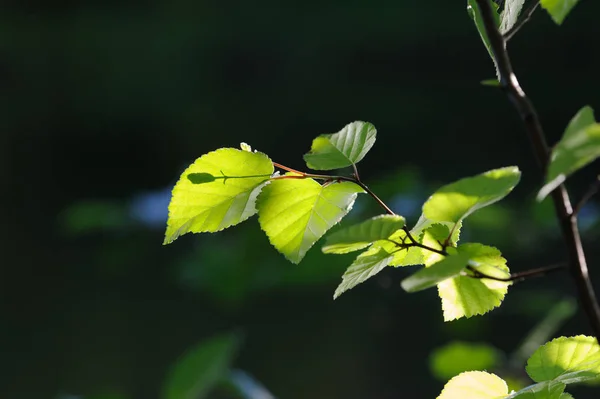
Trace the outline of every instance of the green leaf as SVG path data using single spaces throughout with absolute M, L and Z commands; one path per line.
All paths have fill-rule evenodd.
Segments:
M 294 263 L 298 263 L 302 260 L 306 253 L 324 233 L 337 223 L 350 211 L 358 193 L 364 193 L 363 189 L 351 182 L 345 182 L 322 185 L 312 179 L 279 179 L 273 181 L 264 188 L 258 199 L 257 204 L 259 212 L 259 223 L 269 238 L 271 244 L 289 260 Z
M 506 0 L 504 4 L 504 8 L 500 16 L 500 24 L 499 29 L 502 34 L 504 34 L 507 32 L 517 23 L 519 15 L 523 7 L 525 0 Z
M 459 222 L 477 210 L 494 203 L 505 197 L 520 180 L 520 172 L 516 166 L 512 166 L 489 171 L 474 177 L 465 178 L 442 187 L 431 196 L 423 206 L 423 215 L 428 219 L 434 222 Z
M 493 374 L 481 371 L 471 371 L 462 373 L 448 381 L 443 390 L 437 399 L 504 399 L 508 394 L 508 388 L 505 381 L 499 377 Z
M 202 342 L 185 353 L 171 369 L 164 384 L 162 398 L 167 399 L 199 399 L 206 398 L 212 388 L 223 378 L 227 375 L 230 365 L 239 346 L 239 337 L 234 334 L 225 334 Z
M 547 381 L 542 383 L 534 384 L 522 389 L 506 397 L 505 399 L 563 399 L 563 392 L 566 387 L 564 383 Z
M 445 241 L 450 231 L 452 231 L 449 244 L 455 246 L 459 238 L 462 223 L 453 223 L 449 222 L 435 223 L 421 215 L 417 223 L 410 232 L 413 237 L 420 243 L 437 249 L 441 249 L 440 245 L 437 241 Z M 395 252 L 394 257 L 389 265 L 398 267 L 423 264 L 430 265 L 440 260 L 442 255 L 415 246 L 405 250 Z M 389 238 L 396 242 L 401 242 L 406 239 L 406 234 L 403 230 L 399 230 Z
M 379 240 L 383 240 L 389 238 L 393 233 L 402 228 L 405 224 L 405 220 L 402 216 L 394 215 L 380 215 L 363 222 L 338 231 L 328 236 L 325 245 L 321 250 L 325 253 L 342 254 L 362 249 Z
M 571 11 L 580 0 L 541 0 L 541 6 L 546 9 L 549 14 L 556 24 L 561 25 L 564 20 Z
M 592 108 L 586 106 L 577 113 L 570 122 L 559 143 L 553 148 L 546 178 L 546 183 L 539 192 L 537 196 L 538 201 L 542 200 L 555 189 L 566 180 L 567 176 L 582 168 L 592 162 L 600 156 L 600 124 L 596 123 L 594 117 Z
M 393 255 L 381 247 L 373 247 L 359 255 L 349 268 L 347 269 L 342 278 L 342 282 L 337 288 L 334 294 L 334 300 L 346 291 L 365 281 L 380 272 L 385 267 L 389 265 L 389 263 L 393 257 Z
M 485 29 L 485 25 L 482 18 L 479 7 L 476 0 L 467 0 L 467 11 L 474 23 L 482 41 L 487 50 L 490 57 L 494 63 L 495 68 L 497 76 L 499 77 L 499 73 L 497 65 L 495 60 L 493 54 L 491 47 L 490 42 Z M 500 18 L 498 14 L 498 5 L 494 2 L 488 0 L 488 1 L 495 12 L 493 14 L 495 18 L 496 27 L 499 27 L 500 23 Z
M 435 377 L 441 380 L 446 380 L 466 371 L 492 369 L 498 364 L 502 357 L 501 351 L 487 344 L 460 342 L 453 342 L 435 350 L 434 350 L 430 358 L 430 367 Z
M 470 317 L 476 315 L 482 315 L 500 305 L 506 294 L 510 283 L 487 279 L 480 279 L 464 276 L 459 276 L 442 282 L 438 284 L 438 293 L 442 301 L 443 316 L 445 321 L 449 321 L 464 317 Z
M 600 347 L 594 337 L 580 336 L 571 337 L 562 337 L 555 339 L 541 347 L 529 358 L 526 369 L 528 374 L 534 381 L 539 382 L 554 380 L 567 384 L 581 382 L 594 379 L 600 377 Z
M 466 243 L 458 246 L 458 252 L 468 256 L 469 260 L 468 264 L 480 272 L 491 277 L 500 278 L 508 278 L 510 274 L 506 265 L 506 259 L 501 256 L 501 252 L 497 248 L 477 243 Z
M 367 122 L 357 121 L 347 125 L 340 131 L 334 134 L 322 135 L 313 140 L 311 151 L 303 156 L 308 167 L 315 170 L 329 170 L 343 168 L 358 163 L 364 157 L 374 144 L 376 139 L 376 130 L 374 126 Z
M 169 244 L 184 233 L 215 232 L 240 223 L 256 213 L 255 202 L 257 196 L 274 171 L 272 162 L 265 154 L 258 152 L 251 152 L 230 148 L 223 148 L 213 152 L 203 155 L 184 171 L 173 189 L 168 218 L 164 244 Z
M 402 281 L 401 285 L 404 290 L 408 292 L 415 292 L 432 287 L 443 281 L 458 275 L 467 265 L 468 257 L 459 254 L 447 256 L 440 261 L 422 269 Z

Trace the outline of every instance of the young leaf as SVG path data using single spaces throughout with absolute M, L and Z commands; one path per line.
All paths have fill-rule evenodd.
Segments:
M 554 380 L 567 384 L 581 382 L 594 379 L 600 377 L 600 347 L 595 337 L 579 336 L 571 337 L 562 337 L 555 339 L 541 347 L 529 358 L 526 368 L 528 374 L 534 381 L 539 382 Z
M 553 148 L 546 178 L 546 183 L 539 192 L 537 197 L 538 201 L 542 200 L 551 192 L 566 180 L 567 176 L 592 162 L 600 156 L 600 124 L 596 123 L 594 117 L 592 108 L 586 106 L 580 110 L 570 122 L 559 143 Z
M 482 315 L 500 305 L 507 292 L 509 283 L 505 282 L 487 279 L 478 279 L 465 276 L 458 276 L 442 282 L 438 284 L 438 293 L 442 301 L 443 316 L 445 321 L 449 321 L 464 317 L 470 317 L 474 315 Z
M 447 382 L 443 390 L 437 399 L 504 399 L 508 394 L 508 388 L 506 382 L 499 377 L 493 374 L 481 371 L 468 371 L 460 374 Z
M 256 213 L 255 202 L 257 196 L 264 185 L 269 179 L 274 170 L 273 164 L 266 154 L 258 152 L 251 152 L 230 148 L 223 148 L 204 155 L 199 158 L 183 172 L 172 192 L 164 244 L 169 244 L 184 233 L 215 232 L 240 223 Z
M 422 269 L 402 281 L 401 285 L 404 290 L 408 292 L 415 292 L 432 287 L 441 282 L 458 275 L 467 265 L 468 257 L 459 254 L 457 255 L 447 256 L 440 261 Z
M 506 397 L 505 399 L 562 399 L 569 398 L 564 396 L 565 384 L 554 381 L 548 381 L 528 386 Z
M 225 377 L 239 345 L 238 335 L 228 334 L 218 336 L 203 342 L 189 350 L 171 369 L 165 381 L 162 398 L 167 399 L 197 399 L 206 398 L 210 391 L 221 379 Z
M 363 189 L 351 182 L 343 182 L 326 185 L 322 185 L 312 179 L 281 179 L 273 181 L 265 187 L 258 198 L 257 205 L 259 212 L 259 223 L 269 238 L 271 244 L 289 260 L 294 263 L 299 263 L 313 244 L 350 211 L 358 193 L 364 193 Z
M 384 240 L 390 237 L 393 233 L 402 228 L 405 224 L 405 220 L 402 216 L 394 215 L 381 215 L 372 218 L 364 222 L 338 231 L 328 236 L 325 245 L 321 250 L 325 253 L 342 254 L 362 249 L 379 240 Z
M 564 20 L 574 7 L 580 0 L 541 0 L 541 6 L 546 9 L 549 14 L 556 24 L 561 25 Z
M 524 4 L 525 0 L 505 0 L 504 8 L 500 16 L 500 24 L 499 29 L 502 34 L 504 34 L 510 30 L 517 22 L 520 13 Z
M 343 168 L 358 163 L 367 153 L 373 145 L 376 139 L 376 130 L 374 126 L 367 122 L 357 121 L 347 125 L 340 131 L 334 134 L 322 135 L 313 140 L 311 151 L 303 156 L 308 167 L 315 170 L 329 170 Z
M 474 177 L 465 178 L 442 187 L 431 196 L 423 206 L 423 215 L 428 219 L 434 222 L 459 222 L 477 210 L 494 203 L 505 197 L 520 180 L 520 172 L 516 166 L 512 166 L 489 171 Z
M 380 247 L 373 247 L 359 255 L 349 268 L 346 271 L 342 277 L 342 282 L 337 288 L 334 294 L 334 300 L 346 291 L 365 281 L 380 272 L 384 267 L 388 266 L 393 256 L 391 253 Z

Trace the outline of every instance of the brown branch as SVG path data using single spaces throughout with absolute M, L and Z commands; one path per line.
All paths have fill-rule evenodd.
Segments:
M 506 47 L 505 39 L 496 27 L 493 12 L 488 0 L 476 0 L 480 10 L 482 18 L 499 73 L 499 80 L 501 86 L 517 110 L 525 126 L 527 134 L 533 146 L 537 160 L 543 171 L 547 167 L 549 160 L 549 150 L 539 118 L 532 104 L 520 86 L 514 73 Z M 569 268 L 577 287 L 579 300 L 586 314 L 595 336 L 600 338 L 600 308 L 589 276 L 584 253 L 577 225 L 576 217 L 572 213 L 572 208 L 566 188 L 562 185 L 555 189 L 551 194 L 556 213 L 559 220 L 564 240 L 568 250 Z

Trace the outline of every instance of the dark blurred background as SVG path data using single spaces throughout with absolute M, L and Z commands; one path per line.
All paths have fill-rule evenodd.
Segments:
M 445 382 L 433 376 L 428 362 L 433 349 L 456 340 L 488 343 L 511 354 L 558 300 L 576 294 L 567 272 L 512 286 L 502 307 L 485 316 L 444 324 L 435 289 L 408 296 L 398 283 L 410 271 L 390 268 L 333 302 L 332 294 L 352 256 L 321 255 L 318 243 L 300 265 L 291 265 L 268 244 L 255 219 L 215 235 L 187 235 L 168 246 L 162 246 L 170 190 L 184 168 L 200 155 L 220 147 L 237 147 L 242 140 L 289 167 L 306 169 L 301 159 L 316 135 L 336 132 L 352 120 L 367 120 L 378 128 L 378 142 L 360 166 L 363 179 L 400 214 L 415 222 L 423 201 L 441 184 L 494 168 L 516 164 L 523 170 L 523 181 L 506 200 L 468 219 L 461 239 L 499 246 L 514 272 L 566 260 L 549 202 L 536 205 L 533 197 L 542 180 L 519 118 L 501 91 L 478 83 L 494 76 L 493 66 L 461 1 L 278 1 L 230 2 L 174 0 L 103 1 L 95 0 L 2 0 L 0 7 L 0 166 L 3 218 L 1 256 L 0 398 L 90 397 L 104 392 L 131 398 L 158 398 L 167 371 L 188 348 L 215 334 L 235 330 L 245 337 L 234 364 L 261 382 L 276 398 L 431 398 L 438 395 Z M 516 72 L 542 117 L 550 142 L 557 141 L 570 118 L 585 104 L 600 108 L 599 2 L 583 1 L 559 29 L 542 9 L 509 44 Z M 580 221 L 594 281 L 600 289 L 598 212 L 595 202 L 585 208 Z M 579 311 L 551 335 L 591 333 L 586 320 Z M 594 164 L 568 182 L 574 198 L 579 198 L 598 170 Z M 368 198 L 360 198 L 346 224 L 381 213 Z M 598 397 L 592 388 L 568 388 L 578 398 Z

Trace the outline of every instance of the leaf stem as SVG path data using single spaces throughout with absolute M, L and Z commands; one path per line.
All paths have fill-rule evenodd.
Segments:
M 532 104 L 520 86 L 514 73 L 506 47 L 506 41 L 496 26 L 492 8 L 487 0 L 476 0 L 481 12 L 482 18 L 498 70 L 500 84 L 504 91 L 519 113 L 533 146 L 536 157 L 543 171 L 549 163 L 549 150 L 540 120 Z M 580 302 L 587 316 L 588 320 L 596 338 L 600 338 L 600 308 L 588 272 L 586 260 L 577 225 L 576 218 L 573 214 L 569 196 L 565 186 L 561 185 L 551 193 L 552 198 L 569 256 L 569 269 L 576 284 Z
M 529 6 L 524 12 L 520 20 L 510 29 L 504 34 L 504 40 L 507 42 L 530 20 L 533 14 L 536 10 L 540 4 L 540 0 L 537 0 Z
M 559 264 L 553 265 L 529 270 L 521 272 L 513 273 L 508 277 L 504 278 L 491 276 L 481 272 L 474 267 L 470 265 L 466 268 L 474 274 L 469 277 L 480 279 L 488 279 L 498 281 L 509 282 L 513 282 L 522 281 L 529 278 L 536 277 L 541 277 L 553 272 L 565 269 L 569 266 L 565 263 L 561 263 Z

